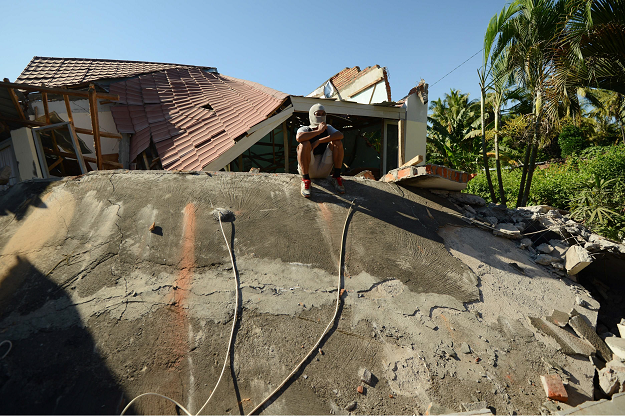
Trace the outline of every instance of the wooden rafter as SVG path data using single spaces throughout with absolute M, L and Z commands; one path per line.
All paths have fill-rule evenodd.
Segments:
M 20 106 L 18 97 L 13 88 L 7 88 L 8 91 L 11 97 L 13 103 L 17 111 L 20 118 L 21 119 L 26 119 L 25 115 L 21 106 Z M 9 82 L 8 78 L 4 78 L 4 82 Z

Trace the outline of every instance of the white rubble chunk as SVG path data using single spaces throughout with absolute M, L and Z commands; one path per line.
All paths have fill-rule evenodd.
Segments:
M 589 252 L 584 248 L 578 245 L 573 245 L 566 251 L 565 258 L 565 265 L 568 275 L 574 275 L 578 273 L 590 264 L 592 263 L 593 259 Z
M 625 364 L 621 363 L 617 358 L 607 363 L 605 367 L 598 371 L 600 389 L 607 395 L 610 396 L 617 393 L 625 392 Z
M 605 339 L 605 342 L 610 348 L 615 355 L 624 360 L 625 360 L 625 338 L 615 337 L 609 337 Z
M 519 229 L 515 225 L 508 223 L 501 223 L 496 226 L 493 232 L 494 235 L 503 237 L 511 239 L 521 239 L 521 233 Z

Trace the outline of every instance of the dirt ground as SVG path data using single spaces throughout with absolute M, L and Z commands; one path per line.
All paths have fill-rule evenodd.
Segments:
M 236 221 L 224 224 L 226 236 L 233 248 L 240 277 L 241 314 L 236 327 L 233 351 L 223 381 L 203 414 L 247 414 L 285 378 L 316 341 L 334 313 L 342 231 L 351 201 L 357 204 L 348 224 L 345 252 L 344 302 L 337 325 L 287 388 L 263 410 L 269 414 L 348 414 L 344 407 L 356 400 L 358 414 L 423 414 L 431 401 L 455 412 L 465 403 L 484 401 L 498 414 L 536 414 L 545 399 L 539 377 L 546 372 L 546 362 L 561 366 L 568 373 L 572 404 L 591 398 L 593 368 L 588 359 L 567 357 L 527 323 L 527 316 L 545 316 L 554 308 L 569 312 L 579 296 L 591 306 L 580 312 L 596 322 L 596 303 L 580 285 L 551 276 L 511 242 L 465 224 L 454 215 L 453 205 L 425 190 L 414 190 L 363 179 L 346 179 L 346 195 L 334 195 L 326 181 L 315 182 L 311 201 L 299 196 L 299 177 L 285 174 L 176 173 L 162 172 L 101 172 L 56 182 L 32 182 L 19 184 L 0 196 L 0 338 L 10 340 L 14 347 L 0 363 L 0 397 L 4 413 L 118 414 L 133 397 L 151 391 L 173 398 L 196 413 L 208 398 L 221 371 L 234 315 L 236 291 L 227 247 L 212 211 L 219 206 L 235 212 Z M 140 399 L 131 409 L 134 413 L 175 414 L 175 405 L 153 396 Z M 370 369 L 374 379 L 361 395 L 356 391 L 362 368 Z

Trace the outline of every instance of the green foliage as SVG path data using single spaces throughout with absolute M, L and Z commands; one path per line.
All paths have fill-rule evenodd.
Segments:
M 586 149 L 579 154 L 568 158 L 565 163 L 552 164 L 543 170 L 538 166 L 533 178 L 528 205 L 550 205 L 570 211 L 576 220 L 581 221 L 598 233 L 612 239 L 621 240 L 625 237 L 625 145 L 601 147 L 597 146 Z M 504 188 L 509 200 L 516 200 L 521 173 L 520 169 L 504 170 L 502 177 Z M 479 195 L 489 201 L 489 192 L 484 175 L 480 174 L 468 183 L 467 192 Z
M 558 143 L 560 147 L 561 151 L 561 156 L 566 157 L 580 152 L 587 147 L 587 141 L 583 138 L 581 130 L 577 127 L 572 125 L 568 125 L 563 128 L 558 138 Z

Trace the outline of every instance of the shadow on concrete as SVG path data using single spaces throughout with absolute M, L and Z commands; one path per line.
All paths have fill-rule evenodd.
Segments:
M 6 191 L 0 193 L 0 217 L 13 215 L 16 221 L 22 220 L 25 216 L 30 206 L 41 208 L 47 208 L 46 204 L 40 198 L 40 196 L 54 180 L 49 181 L 45 180 L 20 182 Z
M 27 260 L 17 257 L 17 263 L 2 283 L 12 285 L 8 280 L 17 279 L 18 290 L 10 297 L 0 302 L 0 339 L 12 341 L 13 347 L 8 355 L 0 361 L 0 400 L 2 414 L 119 414 L 128 399 L 98 351 L 94 341 L 68 296 Z M 38 316 L 42 305 L 53 300 L 56 305 L 68 305 Z
M 356 210 L 402 230 L 441 242 L 444 242 L 436 233 L 439 226 L 447 224 L 467 225 L 458 218 L 440 210 L 440 205 L 452 209 L 448 201 L 435 196 L 426 190 L 414 189 L 392 184 L 385 184 L 390 190 L 386 191 L 356 180 L 346 182 L 347 193 L 338 195 L 327 180 L 315 180 L 317 186 L 311 200 L 320 203 L 324 202 L 344 205 L 354 201 L 357 206 Z

